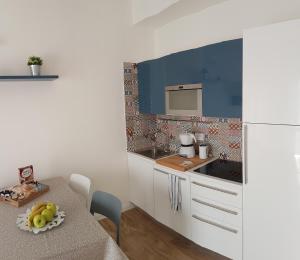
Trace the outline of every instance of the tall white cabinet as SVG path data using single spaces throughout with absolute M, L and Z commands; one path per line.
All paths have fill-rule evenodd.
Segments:
M 243 39 L 243 122 L 248 123 L 289 124 L 287 125 L 300 125 L 300 101 L 299 103 L 300 90 L 300 20 L 293 20 L 285 22 L 247 30 L 244 32 Z
M 267 259 L 278 260 L 300 260 L 299 238 L 300 230 L 300 85 L 300 20 L 294 20 L 259 28 L 247 30 L 244 34 L 244 64 L 243 103 L 244 177 L 245 181 L 243 189 L 243 260 L 263 260 Z

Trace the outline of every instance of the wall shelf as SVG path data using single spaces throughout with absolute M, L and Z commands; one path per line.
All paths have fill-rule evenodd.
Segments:
M 57 75 L 42 75 L 38 76 L 24 75 L 10 75 L 4 76 L 0 75 L 0 81 L 52 81 L 59 78 L 59 76 Z

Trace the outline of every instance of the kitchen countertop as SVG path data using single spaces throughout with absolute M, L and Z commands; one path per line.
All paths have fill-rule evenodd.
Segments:
M 193 168 L 186 171 L 180 171 L 154 162 L 158 159 L 169 157 L 175 154 L 170 152 L 168 153 L 164 153 L 158 154 L 161 156 L 155 158 L 148 156 L 150 149 L 136 152 L 130 152 L 152 161 L 156 164 L 155 168 L 160 168 L 165 170 L 174 171 L 180 174 L 185 174 L 190 176 L 197 175 L 201 175 L 209 178 L 218 179 L 224 181 L 230 182 L 236 184 L 242 184 L 243 180 L 242 173 L 242 162 L 225 161 L 231 163 L 227 164 L 220 164 L 218 168 L 216 163 L 214 167 L 213 163 L 220 160 L 220 159 L 213 157 L 201 164 L 196 166 Z M 235 171 L 230 173 L 230 167 L 227 167 L 232 163 L 237 164 L 241 166 L 234 166 L 233 169 Z M 227 177 L 232 174 L 234 176 Z

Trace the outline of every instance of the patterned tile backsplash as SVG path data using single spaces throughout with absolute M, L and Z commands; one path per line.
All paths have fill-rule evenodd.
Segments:
M 193 117 L 183 116 L 177 117 L 166 115 L 151 115 L 139 113 L 138 93 L 137 69 L 134 63 L 124 63 L 125 106 L 127 139 L 127 147 L 128 151 L 135 151 L 149 148 L 155 145 L 159 147 L 167 147 L 174 152 L 180 147 L 179 134 L 185 132 L 204 133 L 208 142 L 211 146 L 213 156 L 219 157 L 221 153 L 226 156 L 228 160 L 241 161 L 241 133 L 242 123 L 240 118 L 223 118 L 201 117 Z

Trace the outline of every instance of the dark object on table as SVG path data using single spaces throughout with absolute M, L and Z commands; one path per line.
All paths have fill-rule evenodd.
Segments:
M 10 190 L 6 190 L 8 189 L 0 191 L 0 197 L 2 197 L 7 198 L 12 197 L 12 196 L 14 192 Z

